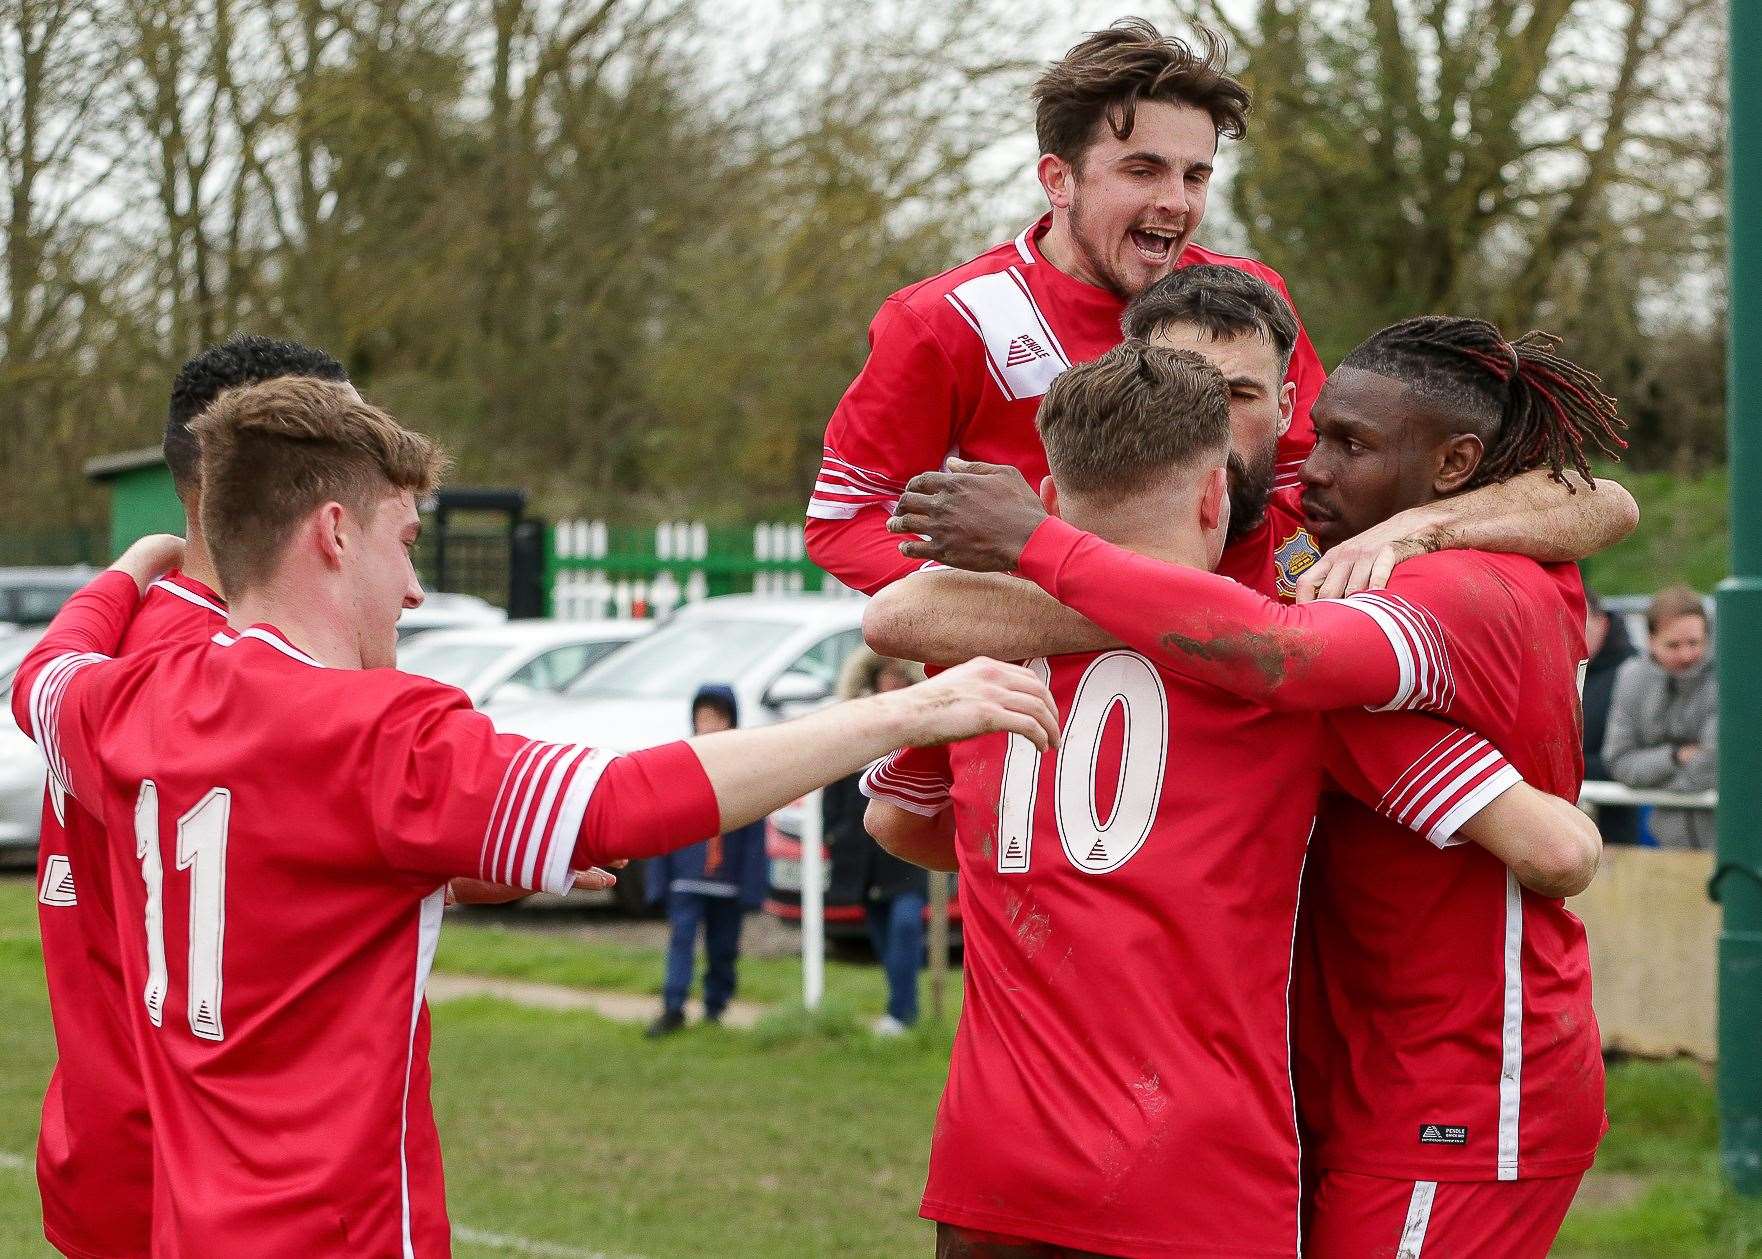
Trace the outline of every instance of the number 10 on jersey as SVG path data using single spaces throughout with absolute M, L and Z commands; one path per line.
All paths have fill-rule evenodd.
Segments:
M 1140 849 L 1148 836 L 1160 806 L 1169 742 L 1168 698 L 1162 678 L 1148 659 L 1130 650 L 1103 653 L 1088 665 L 1077 685 L 1055 759 L 1053 813 L 1063 849 L 1074 867 L 1086 873 L 1103 874 L 1118 870 Z M 997 872 L 1022 873 L 1030 868 L 1035 810 L 1043 755 L 1025 736 L 1009 735 L 998 806 Z M 1118 780 L 1105 825 L 1102 821 L 1094 788 L 1103 734 L 1116 706 L 1124 711 Z M 1027 662 L 1041 682 L 1050 681 L 1050 668 L 1044 657 Z
M 177 820 L 176 868 L 189 871 L 188 1023 L 196 1036 L 219 1042 L 224 1036 L 221 1014 L 225 902 L 225 858 L 231 802 L 230 792 L 217 786 Z M 136 852 L 146 890 L 145 927 L 148 967 L 144 999 L 151 1024 L 161 1027 L 168 979 L 164 925 L 164 872 L 159 835 L 159 797 L 157 785 L 149 779 L 141 784 L 135 811 Z

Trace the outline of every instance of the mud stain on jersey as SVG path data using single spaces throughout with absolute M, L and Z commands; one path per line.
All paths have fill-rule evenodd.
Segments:
M 1273 628 L 1264 630 L 1243 630 L 1224 632 L 1202 639 L 1172 631 L 1165 633 L 1160 640 L 1162 647 L 1202 660 L 1230 664 L 1242 664 L 1257 670 L 1266 686 L 1277 687 L 1286 681 L 1288 673 L 1301 670 L 1313 662 L 1319 653 L 1319 646 L 1307 632 L 1286 628 Z

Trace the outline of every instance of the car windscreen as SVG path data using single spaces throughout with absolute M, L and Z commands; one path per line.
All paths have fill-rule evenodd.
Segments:
M 508 651 L 508 644 L 501 643 L 437 641 L 433 635 L 418 635 L 399 646 L 397 668 L 458 687 L 467 687 L 489 665 Z
M 705 682 L 732 682 L 782 643 L 798 628 L 792 622 L 701 617 L 672 624 L 622 648 L 574 682 L 566 691 L 568 695 L 613 698 L 690 698 Z

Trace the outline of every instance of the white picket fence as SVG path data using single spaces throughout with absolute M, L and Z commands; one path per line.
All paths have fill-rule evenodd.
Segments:
M 711 575 L 719 561 L 731 558 L 725 550 L 712 557 L 709 528 L 701 521 L 663 521 L 654 527 L 652 558 L 671 565 L 650 577 L 618 575 L 592 564 L 611 554 L 611 530 L 605 521 L 575 519 L 558 522 L 553 530 L 554 557 L 566 565 L 555 570 L 551 594 L 553 617 L 570 620 L 664 618 L 683 603 L 700 601 L 710 596 Z M 750 575 L 753 594 L 774 596 L 811 593 L 830 598 L 855 597 L 859 594 L 826 574 L 818 591 L 808 590 L 803 527 L 799 522 L 765 522 L 752 527 L 750 559 L 739 555 L 741 575 Z M 681 562 L 695 565 L 680 571 Z M 777 566 L 752 569 L 752 564 Z

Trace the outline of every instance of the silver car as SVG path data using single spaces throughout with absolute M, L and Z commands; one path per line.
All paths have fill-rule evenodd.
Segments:
M 38 843 L 46 773 L 45 764 L 35 743 L 16 726 L 11 715 L 12 684 L 19 664 L 44 631 L 40 629 L 16 631 L 0 638 L 0 703 L 5 704 L 5 716 L 0 721 L 0 850 L 33 850 Z
M 486 627 L 430 630 L 407 638 L 398 648 L 398 668 L 461 688 L 480 707 L 492 700 L 505 705 L 560 692 L 591 667 L 626 644 L 653 631 L 656 622 L 644 620 L 607 620 L 587 621 L 521 620 Z

